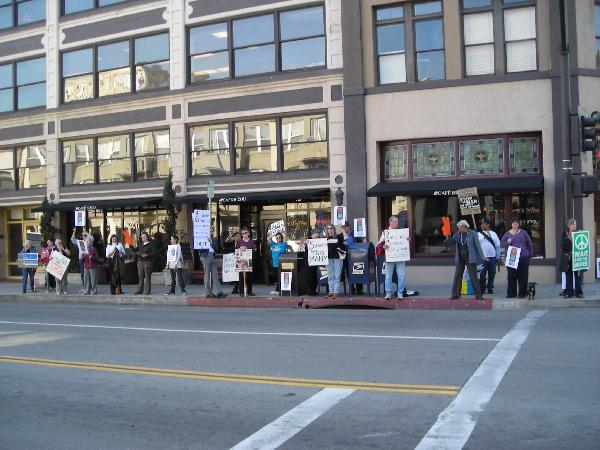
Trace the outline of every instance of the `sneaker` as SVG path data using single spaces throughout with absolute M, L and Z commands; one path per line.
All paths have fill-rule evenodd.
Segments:
M 247 293 L 248 296 L 254 296 L 256 295 L 252 292 Z
M 404 298 L 405 297 L 401 294 L 399 295 L 398 296 L 398 300 L 403 300 Z
M 231 295 L 235 295 L 240 293 L 238 289 L 234 289 L 233 291 L 232 289 Z
M 140 291 L 136 291 L 135 293 L 134 291 L 134 295 L 140 295 L 143 293 Z
M 391 300 L 391 294 L 386 294 L 384 300 Z
M 217 298 L 222 298 L 227 297 L 227 294 L 223 293 L 224 292 L 220 292 L 217 294 Z
M 168 296 L 174 294 L 174 292 L 168 292 L 163 294 L 166 296 Z
M 187 294 L 187 292 L 186 291 L 182 291 L 181 295 L 184 296 L 188 295 Z
M 272 292 L 271 290 L 270 295 L 279 295 L 279 292 L 275 290 L 273 291 Z

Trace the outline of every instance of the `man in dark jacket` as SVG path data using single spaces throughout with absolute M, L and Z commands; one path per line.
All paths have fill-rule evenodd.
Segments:
M 457 223 L 458 230 L 450 240 L 454 242 L 455 248 L 455 259 L 456 267 L 452 291 L 452 300 L 460 298 L 463 275 L 465 267 L 467 268 L 476 299 L 481 300 L 483 299 L 477 275 L 477 266 L 484 258 L 477 234 L 475 231 L 469 229 L 468 221 L 462 220 Z
M 148 233 L 144 232 L 141 235 L 141 244 L 138 249 L 137 254 L 138 259 L 137 264 L 139 282 L 137 291 L 134 293 L 137 295 L 141 294 L 148 295 L 151 293 L 151 279 L 153 268 L 153 248 Z

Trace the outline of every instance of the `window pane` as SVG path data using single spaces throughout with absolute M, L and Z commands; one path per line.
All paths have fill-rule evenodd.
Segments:
M 455 165 L 454 142 L 440 142 L 438 143 L 421 143 L 413 145 L 413 173 L 414 177 L 455 176 Z
M 14 110 L 13 109 L 14 102 L 13 99 L 13 89 L 3 89 L 5 90 L 0 90 L 0 112 L 5 112 Z
M 99 0 L 99 5 L 100 7 L 118 3 L 121 3 L 128 0 Z
M 8 170 L 0 170 L 0 191 L 14 191 L 15 189 L 14 169 Z
M 487 74 L 495 73 L 494 46 L 492 43 L 487 45 L 483 45 L 468 47 L 465 49 L 466 63 L 466 72 L 467 76 Z
M 192 28 L 191 27 L 189 41 L 190 39 L 190 54 L 195 54 L 221 50 L 226 50 L 228 45 L 227 40 L 228 35 L 227 28 L 227 22 L 209 25 Z
M 8 6 L 0 8 L 0 29 L 9 28 L 13 26 L 13 7 L 11 6 Z
M 280 14 L 280 33 L 282 41 L 301 37 L 319 35 L 324 34 L 323 13 L 323 6 L 316 6 L 318 7 L 306 8 L 297 10 L 282 12 Z
M 595 33 L 596 37 L 600 37 L 600 5 L 596 5 L 594 9 L 595 9 Z
M 493 43 L 493 19 L 492 12 L 488 13 L 464 15 L 464 37 L 465 45 L 471 45 Z
M 18 25 L 21 25 L 30 23 L 40 21 L 45 19 L 45 0 L 32 0 L 21 3 L 18 3 L 18 18 L 17 16 Z
M 417 56 L 417 75 L 419 81 L 434 80 L 440 80 L 445 78 L 445 69 L 444 65 L 445 61 L 443 49 L 442 51 L 437 51 L 418 53 Z
M 93 8 L 94 6 L 94 0 L 64 0 L 64 13 L 69 14 Z
M 85 140 L 67 141 L 62 142 L 63 154 L 63 163 L 76 162 L 93 162 L 93 142 L 90 138 Z
M 376 14 L 376 20 L 379 21 L 394 19 L 403 17 L 403 6 L 397 6 L 393 7 L 377 9 Z
M 271 14 L 233 21 L 233 33 L 234 47 L 241 47 L 255 44 L 268 43 L 274 41 L 274 32 L 273 15 Z
M 276 143 L 276 124 L 275 120 L 263 120 L 265 121 L 242 122 L 235 123 L 235 147 L 256 147 L 269 146 Z
M 324 169 L 328 169 L 327 146 L 327 142 L 304 142 L 306 143 L 288 144 L 284 146 L 283 155 L 283 170 L 289 170 Z
M 14 165 L 13 158 L 13 151 L 11 150 L 4 150 L 0 151 L 0 169 L 12 169 Z
M 405 50 L 405 41 L 404 24 L 392 24 L 394 25 L 377 26 L 377 50 L 379 54 L 384 54 L 390 52 L 397 52 Z
M 218 125 L 213 125 L 201 127 L 195 127 L 190 129 L 191 139 L 191 150 L 195 152 L 199 152 L 207 150 L 229 149 L 229 129 L 227 124 L 216 124 Z
M 170 154 L 162 154 L 160 155 L 145 156 L 136 158 L 136 180 L 144 180 L 166 178 L 168 177 L 170 168 Z
M 139 91 L 147 89 L 152 89 L 164 87 L 169 87 L 170 83 L 170 65 L 169 61 L 158 63 L 154 63 L 138 66 L 136 66 L 136 90 Z
M 419 51 L 438 49 L 444 48 L 442 20 L 437 20 L 421 21 L 415 22 L 416 50 Z
M 147 62 L 152 62 L 168 60 L 169 58 L 169 37 L 168 33 L 134 39 L 135 50 L 135 60 L 136 64 Z
M 6 64 L 8 65 L 4 65 L 0 66 L 0 89 L 3 88 L 12 87 L 13 83 L 13 79 L 12 72 L 13 67 L 12 64 Z
M 64 186 L 68 185 L 87 184 L 94 183 L 94 166 L 93 162 L 77 162 L 73 163 L 67 163 L 63 165 L 64 177 Z
M 461 141 L 459 145 L 460 152 L 461 175 L 469 175 L 499 174 L 503 173 L 503 143 L 502 139 L 493 139 L 491 140 L 481 140 Z
M 99 73 L 99 97 L 131 92 L 131 87 L 130 70 L 128 67 L 119 69 Z
M 169 131 L 165 131 L 138 133 L 135 134 L 135 153 L 136 157 L 160 154 L 168 154 L 170 151 Z
M 317 141 L 327 141 L 327 126 L 326 117 L 322 115 L 311 116 L 295 117 L 291 118 L 287 117 L 282 119 L 282 134 L 281 138 L 284 145 L 291 143 L 308 141 L 312 142 Z
M 225 52 L 215 53 L 209 53 L 191 57 L 191 82 L 195 82 L 229 77 L 229 54 L 226 50 Z
M 384 154 L 385 159 L 384 163 L 385 179 L 402 179 L 408 176 L 407 166 L 408 152 L 408 145 L 403 144 L 386 147 Z
M 93 98 L 94 90 L 93 75 L 85 75 L 78 77 L 69 78 L 64 80 L 64 93 L 63 100 L 65 103 L 80 100 Z
M 129 64 L 129 42 L 126 41 L 116 43 L 107 45 L 99 46 L 97 50 L 98 58 L 98 70 L 103 70 L 128 66 Z
M 284 170 L 324 169 L 328 168 L 327 148 L 327 127 L 325 115 L 316 115 L 314 116 L 308 116 L 282 119 L 281 137 L 283 146 L 283 166 Z
M 89 73 L 92 73 L 93 69 L 93 48 L 64 53 L 62 56 L 62 67 L 64 77 Z
M 510 139 L 509 141 L 511 173 L 538 173 L 539 171 L 538 142 L 536 138 L 526 138 L 524 139 Z
M 442 232 L 442 218 L 446 217 L 450 219 L 452 233 L 456 229 L 455 224 L 457 223 L 459 214 L 458 199 L 456 196 L 431 196 L 429 197 L 413 198 L 414 204 L 413 220 L 414 224 L 414 230 L 415 252 L 422 253 L 454 256 L 454 247 L 445 242 L 445 237 Z M 401 205 L 399 212 L 392 211 L 400 216 L 407 209 L 407 205 Z
M 236 149 L 236 173 L 249 173 L 272 172 L 277 170 L 277 146 L 262 146 L 260 147 L 248 147 Z
M 518 219 L 523 229 L 528 232 L 531 238 L 533 246 L 533 252 L 535 256 L 544 256 L 544 246 L 542 238 L 543 214 L 543 196 L 536 193 L 526 193 L 528 194 L 512 195 L 512 202 L 513 219 Z
M 537 66 L 536 57 L 536 43 L 535 39 L 530 41 L 523 41 L 507 43 L 506 46 L 507 72 L 518 72 L 523 71 L 536 70 Z
M 12 4 L 12 1 L 14 0 L 0 0 L 0 6 Z
M 379 57 L 379 83 L 382 84 L 404 82 L 406 82 L 406 73 L 405 54 L 398 54 L 394 55 L 390 55 Z
M 325 66 L 325 37 L 318 38 L 306 39 L 295 41 L 286 42 L 281 45 L 282 70 L 290 70 L 299 68 Z
M 467 9 L 468 8 L 482 7 L 487 6 L 491 6 L 492 2 L 492 0 L 463 0 L 463 8 Z
M 415 15 L 421 15 L 435 13 L 440 13 L 442 10 L 442 1 L 433 1 L 435 2 L 422 3 L 418 3 L 414 5 L 414 11 Z
M 42 166 L 47 164 L 46 147 L 43 145 L 36 146 L 35 144 L 31 146 L 21 147 L 16 149 L 16 163 L 18 168 L 35 167 Z
M 131 167 L 131 161 L 130 157 L 125 159 L 117 159 L 100 161 L 98 162 L 99 170 L 99 183 L 118 182 L 126 182 L 132 180 Z
M 274 45 L 265 45 L 261 46 L 251 47 L 235 51 L 235 76 L 241 76 L 261 73 L 274 72 L 275 70 L 275 49 Z
M 105 160 L 119 158 L 126 158 L 130 156 L 129 139 L 129 135 L 121 135 L 119 136 L 114 136 L 99 138 L 98 141 L 98 160 Z
M 17 92 L 18 98 L 18 109 L 23 109 L 41 106 L 44 106 L 46 103 L 46 83 L 42 83 L 19 87 Z
M 505 40 L 510 41 L 530 39 L 534 39 L 536 35 L 535 7 L 528 7 L 530 8 L 509 9 L 504 12 Z
M 45 57 L 24 61 L 17 63 L 17 84 L 20 85 L 38 82 L 46 80 L 46 70 Z
M 229 129 L 227 124 L 219 124 L 202 127 L 195 127 L 190 130 L 191 137 L 192 163 L 192 175 L 220 175 L 229 174 L 231 170 L 229 146 Z
M 18 188 L 21 189 L 45 187 L 47 183 L 47 166 L 43 166 L 28 168 L 23 168 L 18 170 L 19 178 Z

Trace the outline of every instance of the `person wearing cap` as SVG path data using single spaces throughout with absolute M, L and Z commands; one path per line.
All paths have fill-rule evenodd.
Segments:
M 480 220 L 481 230 L 478 234 L 479 242 L 484 256 L 484 260 L 481 271 L 479 281 L 480 288 L 482 293 L 487 289 L 487 294 L 493 294 L 495 274 L 496 272 L 496 262 L 500 252 L 500 240 L 497 234 L 490 229 L 490 221 L 485 217 Z
M 477 278 L 477 266 L 484 258 L 484 256 L 476 232 L 470 229 L 469 223 L 463 219 L 457 223 L 458 230 L 450 240 L 454 243 L 455 249 L 455 262 L 456 266 L 451 299 L 455 300 L 460 298 L 464 271 L 466 266 L 472 284 L 476 299 L 483 300 L 479 282 Z
M 79 251 L 79 247 L 78 240 L 75 235 L 76 233 L 76 228 L 74 228 L 71 238 L 71 243 L 78 249 L 79 253 L 79 265 L 82 288 L 79 293 L 83 293 L 84 289 L 83 290 L 84 280 L 84 267 L 83 254 Z M 84 229 L 82 232 L 82 239 L 80 239 L 84 241 L 87 239 L 91 240 L 89 244 L 93 246 L 94 240 L 92 234 Z

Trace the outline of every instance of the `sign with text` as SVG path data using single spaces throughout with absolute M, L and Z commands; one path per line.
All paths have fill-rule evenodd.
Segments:
M 210 215 L 208 210 L 194 210 L 192 214 L 193 229 L 194 245 L 194 249 L 200 250 L 201 249 L 206 249 L 210 248 L 211 237 L 210 232 Z
M 275 236 L 278 233 L 284 233 L 285 231 L 285 223 L 283 220 L 279 220 L 270 224 L 269 229 L 271 236 Z
M 481 211 L 477 189 L 477 187 L 469 188 L 461 189 L 456 191 L 458 197 L 460 209 L 462 215 L 480 214 Z
M 68 269 L 70 262 L 70 258 L 63 255 L 57 251 L 53 251 L 46 269 L 47 272 L 52 275 L 61 280 Z
M 572 270 L 574 271 L 589 270 L 590 252 L 590 246 L 589 231 L 577 231 L 572 233 Z
M 236 271 L 236 258 L 234 252 L 229 254 L 223 254 L 222 279 L 223 282 L 235 282 L 239 280 L 239 275 Z
M 509 246 L 506 253 L 505 266 L 509 268 L 517 269 L 518 267 L 519 262 L 520 258 L 521 248 L 513 247 L 514 246 Z
M 81 259 L 83 254 L 88 254 L 88 250 L 87 248 L 84 240 L 77 240 L 77 244 L 79 251 L 79 259 Z
M 292 277 L 293 273 L 291 272 L 286 271 L 282 271 L 280 275 L 281 275 L 280 285 L 281 287 L 281 291 L 291 291 L 292 281 Z
M 74 222 L 75 227 L 85 227 L 85 220 L 86 214 L 84 210 L 75 210 L 75 224 Z
M 347 214 L 347 210 L 345 206 L 336 206 L 334 207 L 333 216 L 333 224 L 336 225 L 343 225 L 346 221 Z
M 308 266 L 322 266 L 328 264 L 328 247 L 326 238 L 320 238 L 316 239 L 311 239 L 307 240 L 308 258 Z
M 366 219 L 364 218 L 355 218 L 354 221 L 354 235 L 355 237 L 359 237 L 366 238 L 367 236 L 366 223 Z
M 39 256 L 37 252 L 32 252 L 28 253 L 26 252 L 18 253 L 18 267 L 23 268 L 38 268 L 38 258 Z
M 385 251 L 386 262 L 395 262 L 410 261 L 409 228 L 403 228 L 401 229 L 392 229 L 384 230 L 384 235 L 385 243 L 388 247 Z
M 240 249 L 235 249 L 235 272 L 252 272 L 252 249 L 246 249 L 244 250 Z

